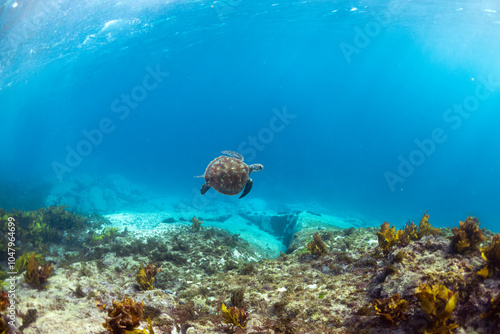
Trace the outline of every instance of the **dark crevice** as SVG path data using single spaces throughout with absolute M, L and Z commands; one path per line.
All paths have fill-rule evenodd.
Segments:
M 257 226 L 262 230 L 276 237 L 283 245 L 286 250 L 293 236 L 295 224 L 297 220 L 297 213 L 281 213 L 271 216 L 265 214 L 257 213 L 249 213 L 247 214 L 239 214 L 244 218 L 248 220 Z

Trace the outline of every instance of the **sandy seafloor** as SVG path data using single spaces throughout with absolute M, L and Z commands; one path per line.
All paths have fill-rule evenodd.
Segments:
M 379 251 L 377 233 L 382 222 L 372 222 L 361 216 L 325 214 L 317 204 L 289 205 L 285 210 L 275 211 L 262 200 L 250 197 L 236 205 L 213 201 L 199 210 L 178 198 L 141 198 L 139 190 L 118 175 L 98 181 L 80 175 L 63 186 L 55 187 L 46 204 L 53 205 L 67 204 L 78 211 L 103 213 L 100 228 L 83 232 L 98 234 L 114 226 L 120 232 L 104 244 L 83 245 L 80 252 L 63 241 L 49 245 L 45 260 L 54 264 L 53 273 L 40 291 L 26 283 L 22 275 L 18 275 L 16 291 L 17 325 L 25 333 L 107 333 L 103 326 L 111 303 L 129 297 L 144 304 L 144 313 L 140 328 L 146 329 L 146 319 L 150 316 L 155 333 L 424 333 L 448 333 L 433 331 L 434 318 L 423 312 L 415 294 L 418 284 L 445 285 L 454 294 L 458 294 L 458 303 L 448 324 L 455 322 L 458 326 L 449 333 L 498 333 L 496 322 L 480 317 L 491 308 L 493 298 L 499 294 L 500 276 L 498 270 L 489 278 L 484 279 L 476 274 L 486 264 L 479 250 L 463 255 L 454 253 L 450 245 L 451 230 L 447 227 L 440 236 L 427 236 L 404 247 L 396 246 L 386 256 Z M 409 302 L 408 307 L 397 322 L 391 323 L 375 312 L 373 305 L 375 299 L 384 300 L 397 294 Z M 235 306 L 231 296 L 240 288 L 245 288 L 243 299 L 237 304 L 249 314 L 245 329 L 224 323 L 220 305 Z M 154 290 L 144 291 L 137 286 L 136 274 L 147 263 L 163 269 L 155 278 Z M 306 247 L 317 231 L 326 246 L 326 254 L 319 256 L 311 255 Z M 193 232 L 191 220 L 194 215 L 203 221 L 201 231 Z M 484 231 L 487 243 L 493 233 Z M 457 217 L 457 225 L 466 217 Z M 25 315 L 35 313 L 29 321 Z

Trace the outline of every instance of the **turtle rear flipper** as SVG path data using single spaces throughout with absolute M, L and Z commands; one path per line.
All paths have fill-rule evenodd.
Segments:
M 202 185 L 201 190 L 201 194 L 204 195 L 211 187 L 209 183 L 206 183 Z
M 248 194 L 252 188 L 253 184 L 253 180 L 250 178 L 248 179 L 242 194 L 239 198 L 241 199 L 242 198 Z

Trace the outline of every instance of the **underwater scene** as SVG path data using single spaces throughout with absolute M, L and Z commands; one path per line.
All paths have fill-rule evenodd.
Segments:
M 488 0 L 315 0 L 281 1 L 255 0 L 2 0 L 0 12 L 0 334 L 204 334 L 208 333 L 289 334 L 500 334 L 500 2 Z

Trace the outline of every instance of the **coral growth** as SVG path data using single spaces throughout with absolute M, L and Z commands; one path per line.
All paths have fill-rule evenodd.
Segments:
M 319 256 L 323 255 L 327 253 L 326 245 L 324 243 L 321 239 L 320 235 L 316 232 L 313 237 L 312 241 L 308 243 L 307 248 L 309 252 L 313 255 L 317 255 Z
M 41 289 L 43 284 L 47 281 L 49 276 L 51 275 L 52 271 L 53 264 L 50 265 L 46 264 L 41 268 L 40 263 L 36 258 L 35 254 L 33 253 L 30 258 L 24 276 L 26 282 L 34 286 L 39 289 Z
M 152 330 L 150 319 L 148 319 L 148 325 L 149 333 L 142 329 L 138 329 L 143 313 L 144 302 L 136 302 L 131 298 L 124 298 L 121 302 L 113 301 L 113 306 L 108 309 L 108 317 L 102 326 L 113 334 L 154 334 Z
M 199 221 L 199 219 L 194 216 L 193 215 L 192 222 L 192 231 L 195 232 L 199 232 L 203 227 L 200 225 L 204 222 L 203 221 Z
M 452 330 L 459 326 L 451 321 L 452 313 L 456 306 L 458 298 L 458 294 L 455 294 L 446 287 L 447 286 L 436 284 L 432 286 L 432 287 L 426 284 L 421 284 L 416 289 L 415 293 L 419 301 L 421 309 L 430 317 L 433 322 L 431 328 L 423 333 L 426 334 L 431 334 L 452 333 Z
M 157 273 L 161 272 L 162 268 L 156 268 L 153 263 L 141 268 L 141 269 L 137 275 L 136 280 L 142 290 L 152 290 L 153 288 L 154 277 L 155 277 Z
M 230 326 L 230 328 L 237 326 L 243 329 L 244 329 L 248 320 L 248 313 L 245 312 L 244 309 L 240 309 L 237 307 L 230 307 L 229 310 L 223 302 L 222 304 L 222 314 L 224 318 L 224 322 Z
M 477 272 L 477 274 L 485 278 L 493 276 L 495 269 L 500 270 L 500 235 L 497 233 L 492 237 L 490 245 L 487 247 L 481 248 L 481 252 L 482 256 L 487 262 L 486 266 L 484 268 Z
M 399 320 L 406 320 L 404 313 L 408 310 L 409 306 L 409 302 L 401 298 L 399 294 L 396 294 L 391 297 L 383 300 L 375 299 L 372 305 L 374 308 L 377 314 L 381 315 L 384 319 L 391 323 L 392 326 L 396 325 Z
M 467 252 L 473 251 L 478 249 L 480 243 L 484 240 L 483 231 L 479 229 L 480 222 L 479 222 L 478 218 L 469 216 L 465 220 L 459 222 L 459 228 L 453 226 L 452 232 L 454 235 L 451 241 L 452 247 L 455 252 L 463 254 Z

